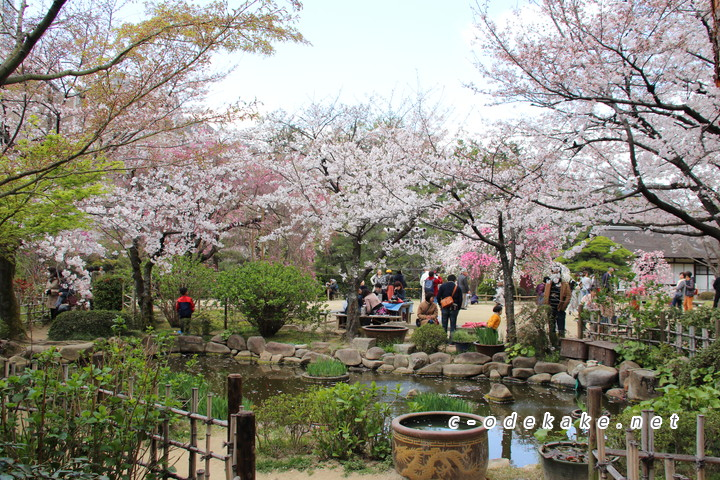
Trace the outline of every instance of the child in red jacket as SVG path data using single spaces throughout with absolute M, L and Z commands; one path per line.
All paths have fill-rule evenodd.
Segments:
M 191 316 L 195 309 L 195 305 L 192 298 L 187 295 L 187 288 L 183 287 L 179 289 L 180 296 L 177 300 L 175 306 L 180 321 L 181 333 L 190 334 L 191 320 Z

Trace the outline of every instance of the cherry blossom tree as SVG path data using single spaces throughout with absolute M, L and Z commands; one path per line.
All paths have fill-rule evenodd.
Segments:
M 21 241 L 30 241 L 79 225 L 70 221 L 80 217 L 73 204 L 94 193 L 103 173 L 125 167 L 122 162 L 141 157 L 144 147 L 175 146 L 175 136 L 164 135 L 211 121 L 230 121 L 250 113 L 242 104 L 218 111 L 198 107 L 210 84 L 225 74 L 210 63 L 213 55 L 222 52 L 272 53 L 275 41 L 304 41 L 292 25 L 301 4 L 294 1 L 249 0 L 232 7 L 223 1 L 197 6 L 183 2 L 145 2 L 144 9 L 114 2 L 68 2 L 57 0 L 49 4 L 4 2 L 0 31 L 0 149 L 0 317 L 13 337 L 22 333 L 12 282 L 15 272 L 15 253 Z M 137 21 L 126 21 L 128 11 Z
M 268 239 L 294 229 L 299 225 L 315 227 L 317 241 L 327 241 L 334 235 L 342 235 L 352 241 L 352 253 L 341 270 L 350 285 L 347 334 L 351 338 L 357 334 L 359 323 L 357 291 L 362 281 L 375 266 L 382 263 L 388 249 L 398 246 L 409 251 L 423 246 L 423 240 L 415 228 L 419 206 L 423 203 L 414 183 L 417 178 L 413 171 L 405 168 L 409 164 L 418 167 L 431 164 L 428 158 L 435 155 L 431 140 L 417 125 L 410 109 L 402 114 L 388 114 L 368 106 L 314 105 L 295 115 L 279 112 L 266 119 L 258 129 L 248 133 L 260 160 L 278 176 L 273 192 L 264 198 L 266 206 L 286 205 L 294 213 L 283 227 L 274 232 Z M 364 264 L 360 263 L 364 249 L 375 250 L 377 258 Z M 380 244 L 367 245 L 368 240 L 380 234 L 386 239 Z
M 709 237 L 720 241 L 720 189 L 717 156 L 720 145 L 720 90 L 713 80 L 713 20 L 709 2 L 702 0 L 545 0 L 528 3 L 511 18 L 496 20 L 489 14 L 487 1 L 476 5 L 480 61 L 477 66 L 491 86 L 482 90 L 501 102 L 525 102 L 545 112 L 537 119 L 521 121 L 519 128 L 536 140 L 525 145 L 525 153 L 537 159 L 533 164 L 549 178 L 544 185 L 558 184 L 556 199 L 550 196 L 550 189 L 533 199 L 535 203 L 565 212 L 592 207 L 595 221 L 634 225 L 659 232 Z

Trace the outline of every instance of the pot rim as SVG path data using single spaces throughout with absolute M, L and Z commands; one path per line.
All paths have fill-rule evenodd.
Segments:
M 410 436 L 416 438 L 430 440 L 439 440 L 451 438 L 453 441 L 460 440 L 464 440 L 476 438 L 479 434 L 486 433 L 487 429 L 483 425 L 484 417 L 469 413 L 449 411 L 430 411 L 428 412 L 415 412 L 401 415 L 393 419 L 391 425 L 393 431 L 403 435 Z M 416 429 L 405 426 L 401 422 L 411 418 L 421 417 L 422 416 L 440 416 L 448 418 L 455 416 L 465 417 L 476 421 L 478 426 L 464 430 L 454 430 L 432 431 Z
M 367 325 L 365 326 L 361 326 L 362 329 L 373 331 L 387 331 L 385 332 L 394 331 L 392 332 L 399 331 L 406 331 L 410 329 L 406 326 L 398 325 Z
M 579 447 L 583 449 L 583 452 L 587 452 L 588 445 L 587 443 L 568 440 L 566 441 L 560 441 L 548 442 L 541 444 L 538 448 L 540 454 L 543 458 L 547 459 L 551 459 L 560 462 L 575 464 L 581 464 L 584 462 L 570 462 L 566 460 L 560 459 L 553 456 L 546 452 L 546 448 L 556 446 L 560 446 Z

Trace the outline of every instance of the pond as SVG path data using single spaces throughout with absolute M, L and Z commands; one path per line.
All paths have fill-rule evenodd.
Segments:
M 483 398 L 493 384 L 487 379 L 474 380 L 439 378 L 430 378 L 408 375 L 378 374 L 368 371 L 350 374 L 350 382 L 369 384 L 374 381 L 378 386 L 394 389 L 399 385 L 403 396 L 413 389 L 419 392 L 434 392 L 449 395 L 470 401 L 478 405 L 477 414 L 483 416 L 495 416 L 499 425 L 489 430 L 489 458 L 508 458 L 514 466 L 519 467 L 540 462 L 537 450 L 538 443 L 533 434 L 547 414 L 554 416 L 555 430 L 559 430 L 560 418 L 585 405 L 585 394 L 536 385 L 518 384 L 506 384 L 516 399 L 514 403 L 505 405 L 490 404 Z M 218 357 L 198 357 L 199 363 L 196 370 L 202 371 L 210 383 L 214 394 L 226 396 L 226 376 L 232 373 L 241 374 L 243 379 L 243 396 L 254 403 L 261 403 L 279 393 L 301 393 L 312 386 L 300 379 L 303 369 L 295 367 L 241 363 L 230 358 Z M 517 426 L 513 429 L 502 428 L 503 420 L 513 415 L 517 415 Z M 619 412 L 620 406 L 604 402 L 603 407 L 613 415 Z M 521 425 L 527 417 L 533 417 L 537 424 L 534 428 L 526 429 Z M 408 412 L 404 402 L 396 405 L 397 415 Z M 189 357 L 179 357 L 175 368 L 180 368 Z

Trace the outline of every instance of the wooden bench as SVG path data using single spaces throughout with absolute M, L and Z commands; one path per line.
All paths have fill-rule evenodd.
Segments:
M 403 321 L 403 318 L 399 315 L 362 315 L 359 317 L 360 321 L 360 326 L 365 326 L 373 324 L 383 324 L 392 321 Z M 330 312 L 336 316 L 338 324 L 338 328 L 346 328 L 347 324 L 347 314 L 340 311 L 336 312 Z

